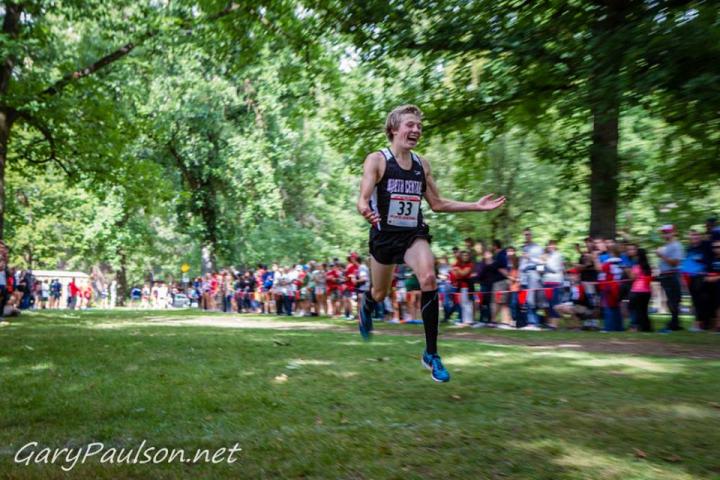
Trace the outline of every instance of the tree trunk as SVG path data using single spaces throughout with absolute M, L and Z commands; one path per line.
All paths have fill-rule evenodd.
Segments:
M 33 251 L 31 246 L 26 247 L 26 253 L 25 257 L 26 265 L 27 269 L 32 270 L 34 269 L 34 258 Z
M 629 8 L 626 3 L 613 0 L 606 0 L 594 28 L 594 64 L 589 84 L 591 90 L 589 96 L 593 122 L 592 143 L 590 151 L 590 199 L 591 213 L 589 234 L 593 237 L 614 238 L 616 233 L 616 224 L 618 205 L 620 160 L 618 151 L 620 107 L 622 95 L 620 72 L 623 53 L 625 47 L 621 32 L 621 28 L 625 21 L 625 9 Z
M 218 250 L 218 205 L 215 190 L 208 181 L 204 181 L 201 196 L 203 205 L 200 212 L 203 222 L 204 232 L 201 250 L 202 261 L 201 270 L 203 274 L 216 271 L 216 257 Z
M 5 202 L 5 169 L 11 129 L 15 116 L 14 112 L 4 109 L 0 109 L 0 240 L 4 239 L 4 224 Z
M 4 239 L 5 188 L 5 170 L 8 148 L 12 126 L 16 116 L 15 110 L 6 105 L 0 106 L 0 240 Z M 20 20 L 24 7 L 23 5 L 10 2 L 4 2 L 3 6 L 4 10 L 4 15 L 2 27 L 2 33 L 13 39 L 17 39 L 20 29 Z M 12 75 L 16 60 L 13 55 L 8 55 L 7 57 L 0 59 L 0 99 L 2 99 L 9 90 Z
M 118 306 L 125 306 L 126 299 L 128 298 L 127 265 L 127 256 L 125 252 L 122 247 L 119 249 L 120 267 L 117 273 L 117 297 L 116 301 Z
M 617 213 L 619 162 L 618 146 L 619 130 L 619 105 L 607 106 L 594 106 L 592 144 L 590 156 L 591 174 L 591 185 L 590 200 L 591 206 L 590 237 L 615 238 Z

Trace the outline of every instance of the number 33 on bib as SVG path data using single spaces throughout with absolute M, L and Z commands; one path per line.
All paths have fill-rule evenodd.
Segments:
M 418 223 L 418 217 L 421 201 L 421 196 L 412 195 L 394 194 L 390 198 L 388 213 L 387 224 L 400 227 L 417 227 Z

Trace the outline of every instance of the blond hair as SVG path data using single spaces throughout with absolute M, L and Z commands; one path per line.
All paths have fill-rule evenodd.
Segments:
M 406 104 L 397 107 L 389 113 L 386 120 L 385 129 L 386 136 L 390 142 L 393 140 L 393 135 L 392 130 L 396 130 L 399 129 L 402 115 L 407 114 L 412 114 L 418 116 L 421 120 L 423 115 L 421 110 L 416 105 Z

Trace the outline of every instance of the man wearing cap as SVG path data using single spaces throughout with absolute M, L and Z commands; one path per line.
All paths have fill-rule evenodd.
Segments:
M 667 299 L 667 306 L 671 313 L 671 319 L 664 329 L 660 330 L 661 334 L 682 329 L 679 322 L 679 309 L 681 298 L 681 290 L 679 272 L 679 266 L 684 256 L 684 250 L 681 244 L 677 240 L 675 236 L 675 229 L 673 225 L 664 225 L 659 229 L 665 241 L 665 245 L 656 250 L 656 254 L 660 260 L 659 264 L 660 282 Z

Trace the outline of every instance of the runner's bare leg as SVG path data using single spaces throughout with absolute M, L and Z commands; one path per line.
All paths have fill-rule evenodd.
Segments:
M 406 263 L 413 271 L 418 279 L 421 289 L 421 311 L 426 339 L 426 351 L 430 354 L 437 354 L 437 345 L 439 314 L 439 306 L 437 286 L 435 271 L 435 259 L 428 241 L 418 237 L 406 252 L 404 258 Z
M 382 302 L 389 292 L 392 282 L 395 265 L 388 265 L 377 262 L 371 254 L 370 259 L 371 287 L 372 297 L 376 302 Z

